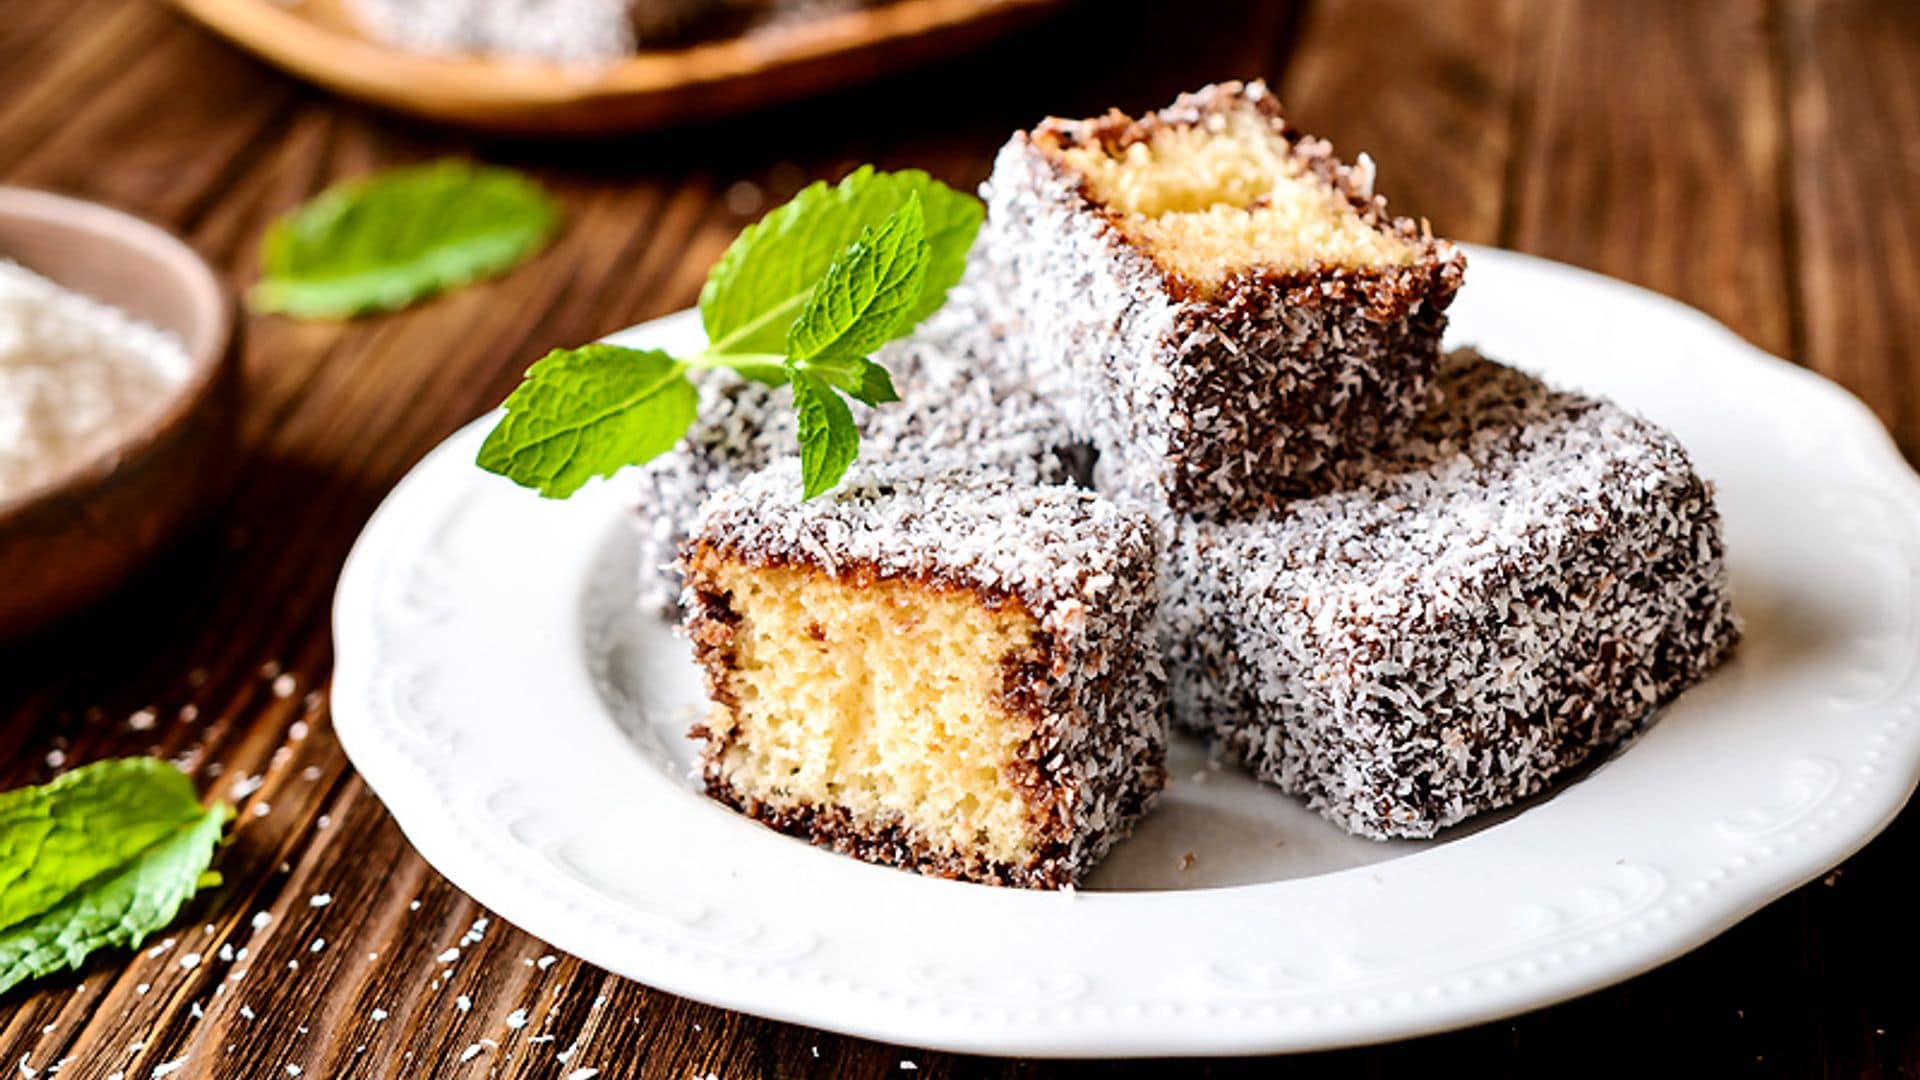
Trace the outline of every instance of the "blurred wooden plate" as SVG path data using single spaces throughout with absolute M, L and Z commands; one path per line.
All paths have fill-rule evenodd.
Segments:
M 419 116 L 489 130 L 525 134 L 593 135 L 635 131 L 729 114 L 866 80 L 982 43 L 1060 4 L 1064 0 L 903 0 L 762 28 L 738 37 L 641 52 L 606 66 L 571 66 L 507 59 L 432 56 L 400 50 L 365 38 L 339 0 L 174 0 L 185 14 L 273 64 L 339 93 Z

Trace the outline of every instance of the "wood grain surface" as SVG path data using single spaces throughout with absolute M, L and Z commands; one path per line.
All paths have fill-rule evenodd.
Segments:
M 12 787 L 106 755 L 153 753 L 181 760 L 204 789 L 242 805 L 221 888 L 200 897 L 162 940 L 0 999 L 0 1067 L 71 1077 L 145 1078 L 178 1061 L 177 1077 L 478 1077 L 901 1076 L 1016 1076 L 1171 1072 L 1167 1063 L 1054 1063 L 967 1058 L 840 1037 L 708 1008 L 600 972 L 495 919 L 424 865 L 342 755 L 328 722 L 329 600 L 345 552 L 383 493 L 438 440 L 500 399 L 535 355 L 691 304 L 708 265 L 740 227 L 805 183 L 868 160 L 977 183 L 1005 133 L 1042 115 L 1150 107 L 1211 78 L 1265 74 L 1304 126 L 1374 156 L 1395 206 L 1458 238 L 1530 250 L 1648 285 L 1705 308 L 1753 341 L 1840 380 L 1879 412 L 1911 455 L 1920 442 L 1920 5 L 1907 0 L 1218 0 L 1210 5 L 1104 0 L 985 51 L 853 91 L 717 125 L 616 142 L 478 141 L 329 98 L 259 65 L 150 0 L 8 0 L 0 24 L 0 182 L 42 186 L 120 206 L 174 228 L 243 288 L 265 222 L 334 179 L 443 155 L 470 155 L 531 170 L 567 201 L 571 221 L 557 245 L 511 276 L 397 315 L 344 324 L 248 320 L 241 450 L 230 463 L 232 495 L 203 526 L 108 604 L 0 655 L 0 782 Z M 1912 812 L 1833 874 L 1778 901 L 1691 955 L 1612 989 L 1513 1020 L 1405 1043 L 1274 1061 L 1182 1062 L 1179 1075 L 1729 1075 L 1920 1075 L 1920 931 L 1907 885 L 1920 829 Z

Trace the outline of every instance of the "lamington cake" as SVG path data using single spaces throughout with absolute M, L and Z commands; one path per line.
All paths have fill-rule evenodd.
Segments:
M 1163 627 L 1178 713 L 1185 724 L 1215 735 L 1225 751 L 1354 833 L 1376 838 L 1423 837 L 1472 815 L 1515 802 L 1635 732 L 1655 710 L 1718 665 L 1737 640 L 1712 494 L 1671 435 L 1607 402 L 1551 389 L 1529 376 L 1464 350 L 1445 359 L 1435 381 L 1435 404 L 1392 452 L 1345 466 L 1342 489 L 1242 522 L 1165 521 Z
M 856 403 L 852 407 L 862 434 L 861 456 L 867 460 L 919 462 L 924 468 L 965 467 L 1000 473 L 1030 483 L 1087 482 L 1092 454 L 1069 430 L 1058 406 L 1021 370 L 1006 338 L 1006 325 L 984 309 L 978 290 L 965 281 L 951 292 L 947 306 L 909 339 L 889 345 L 875 358 L 889 369 L 901 400 L 872 410 Z M 767 386 L 719 369 L 694 373 L 702 385 L 700 413 L 686 440 L 639 471 L 639 604 L 669 616 L 677 614 L 681 583 L 673 562 L 689 534 L 694 510 L 710 495 L 775 461 L 798 453 L 789 388 Z
M 703 742 L 703 776 L 708 794 L 783 832 L 864 860 L 975 882 L 1049 889 L 1071 886 L 1129 829 L 1164 783 L 1168 699 L 1155 638 L 1154 544 L 1148 521 L 1087 490 L 1021 484 L 1001 474 L 964 470 L 935 474 L 857 464 L 834 493 L 802 502 L 797 468 L 789 460 L 755 474 L 711 499 L 685 552 L 687 632 L 715 706 L 693 735 Z
M 1464 273 L 1464 256 L 1421 224 L 1387 215 L 1369 159 L 1343 165 L 1325 142 L 1291 129 L 1264 83 L 1211 85 L 1137 121 L 1117 112 L 1091 120 L 1050 119 L 1004 145 L 984 192 L 990 210 L 981 241 L 989 280 L 1017 325 L 1038 382 L 1065 391 L 1070 418 L 1099 452 L 1102 484 L 1164 503 L 1178 512 L 1217 516 L 1244 513 L 1328 488 L 1334 463 L 1400 436 L 1420 412 L 1450 303 Z

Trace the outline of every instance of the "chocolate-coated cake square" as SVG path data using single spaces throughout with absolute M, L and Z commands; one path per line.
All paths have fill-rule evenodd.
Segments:
M 1435 404 L 1394 451 L 1346 465 L 1341 490 L 1241 522 L 1165 519 L 1163 633 L 1179 719 L 1216 738 L 1227 752 L 1352 832 L 1371 837 L 1424 837 L 1473 815 L 1521 800 L 1637 731 L 1657 709 L 1715 668 L 1739 636 L 1728 595 L 1720 522 L 1710 490 L 1671 434 L 1605 401 L 1552 389 L 1532 377 L 1464 350 L 1445 359 L 1435 379 Z
M 1155 638 L 1154 534 L 1148 520 L 1086 490 L 1030 485 L 977 469 L 934 474 L 858 465 L 834 492 L 803 502 L 797 468 L 785 461 L 713 497 L 684 551 L 686 630 L 705 673 L 713 710 L 693 734 L 703 741 L 703 775 L 709 795 L 781 831 L 864 860 L 975 882 L 1050 889 L 1073 885 L 1129 829 L 1164 783 L 1168 697 Z
M 987 275 L 1029 356 L 1034 379 L 1059 391 L 1071 420 L 1098 451 L 1101 488 L 1149 498 L 1182 513 L 1220 516 L 1257 511 L 1294 496 L 1326 490 L 1338 461 L 1394 440 L 1418 417 L 1465 258 L 1419 223 L 1390 216 L 1374 190 L 1372 162 L 1340 163 L 1325 142 L 1291 128 L 1264 83 L 1212 85 L 1138 121 L 1117 112 L 1086 121 L 1048 120 L 1006 143 L 985 189 L 990 214 L 981 240 Z

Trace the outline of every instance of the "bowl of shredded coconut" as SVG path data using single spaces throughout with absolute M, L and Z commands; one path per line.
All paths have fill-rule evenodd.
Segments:
M 208 501 L 230 456 L 237 387 L 234 308 L 209 267 L 187 245 L 153 225 L 106 207 L 39 191 L 0 187 L 0 639 L 16 637 L 115 589 Z

